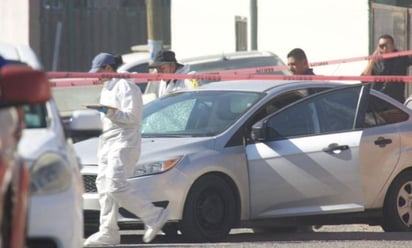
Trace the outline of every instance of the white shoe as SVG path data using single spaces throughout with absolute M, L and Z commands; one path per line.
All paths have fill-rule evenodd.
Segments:
M 151 226 L 147 226 L 147 228 L 144 234 L 143 238 L 143 242 L 148 243 L 152 241 L 156 236 L 162 228 L 167 221 L 169 220 L 170 214 L 170 210 L 171 209 L 167 208 L 163 210 L 162 211 L 159 216 L 156 223 L 155 224 Z
M 115 233 L 104 233 L 98 232 L 96 233 L 95 233 L 89 237 L 88 237 L 84 243 L 84 247 L 98 246 L 109 245 L 115 245 L 120 244 L 120 237 L 119 233 L 113 234 Z

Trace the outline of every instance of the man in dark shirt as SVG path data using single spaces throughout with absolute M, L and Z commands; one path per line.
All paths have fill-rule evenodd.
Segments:
M 290 71 L 295 75 L 315 75 L 313 71 L 309 66 L 307 58 L 305 52 L 300 48 L 294 48 L 294 49 L 290 51 L 287 55 L 288 66 Z
M 411 58 L 407 56 L 398 57 L 385 59 L 379 59 L 378 57 L 374 57 L 370 59 L 367 65 L 362 74 L 363 75 L 407 75 L 408 71 L 408 67 L 412 64 Z M 377 82 L 373 84 L 373 88 L 382 92 L 388 95 L 402 103 L 405 101 L 405 82 Z M 372 56 L 378 56 L 383 54 L 397 52 L 396 46 L 393 37 L 387 34 L 379 36 L 377 47 Z

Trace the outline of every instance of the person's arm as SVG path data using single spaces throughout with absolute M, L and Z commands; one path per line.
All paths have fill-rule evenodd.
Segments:
M 109 110 L 105 116 L 110 119 L 116 123 L 121 123 L 125 124 L 138 122 L 138 121 L 141 116 L 143 106 L 141 92 L 139 88 L 135 85 L 131 83 L 129 84 L 126 80 L 122 84 L 118 85 L 119 89 L 118 90 L 118 96 L 121 102 L 120 104 L 120 108 L 114 111 Z
M 380 53 L 377 48 L 372 55 L 373 57 L 369 60 L 367 65 L 363 71 L 361 75 L 372 75 L 373 69 L 374 66 L 376 61 L 379 58 L 377 58 L 380 54 Z

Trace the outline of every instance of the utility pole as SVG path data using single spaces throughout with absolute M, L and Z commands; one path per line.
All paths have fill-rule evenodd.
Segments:
M 251 31 L 251 50 L 257 50 L 258 48 L 257 44 L 258 26 L 257 22 L 258 16 L 257 0 L 250 0 L 250 9 L 251 23 L 250 27 Z
M 161 3 L 161 0 L 146 0 L 147 20 L 148 44 L 150 59 L 152 62 L 157 52 L 161 50 L 163 46 L 163 11 Z

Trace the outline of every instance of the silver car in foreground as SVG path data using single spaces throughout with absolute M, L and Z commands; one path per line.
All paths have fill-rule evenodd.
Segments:
M 168 205 L 172 210 L 172 217 L 163 231 L 167 234 L 179 234 L 188 239 L 196 241 L 218 241 L 224 239 L 232 228 L 247 227 L 262 231 L 273 231 L 307 225 L 362 223 L 382 226 L 385 231 L 412 231 L 412 129 L 411 110 L 389 97 L 371 89 L 369 84 L 348 84 L 332 82 L 276 81 L 231 81 L 211 83 L 196 89 L 181 91 L 146 104 L 141 130 L 143 136 L 141 157 L 136 167 L 134 176 L 129 179 L 130 184 L 158 205 Z M 84 204 L 86 228 L 98 224 L 98 219 L 89 218 L 99 210 L 95 188 L 97 139 L 90 139 L 74 144 L 84 166 L 83 175 L 88 192 L 84 196 Z M 123 209 L 119 223 L 121 227 L 126 224 L 139 223 L 137 219 L 125 219 L 127 212 Z

